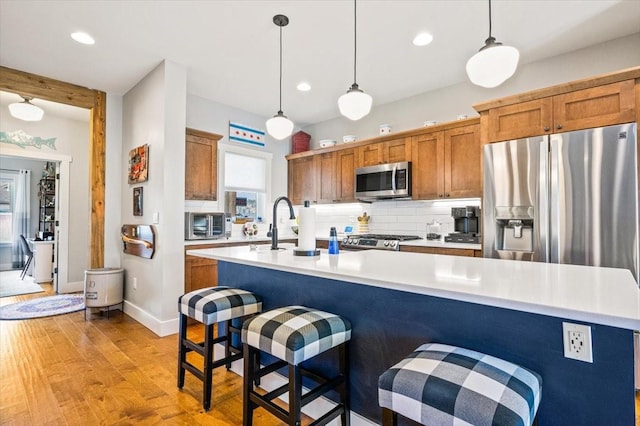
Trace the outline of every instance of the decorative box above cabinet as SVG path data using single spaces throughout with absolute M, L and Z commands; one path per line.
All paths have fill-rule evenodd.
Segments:
M 217 200 L 217 143 L 223 136 L 192 129 L 186 129 L 185 158 L 185 199 L 190 200 Z

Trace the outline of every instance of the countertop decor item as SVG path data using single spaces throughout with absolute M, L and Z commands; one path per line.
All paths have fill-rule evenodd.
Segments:
M 369 114 L 372 104 L 372 97 L 361 90 L 356 82 L 357 60 L 357 17 L 356 0 L 354 0 L 354 82 L 347 92 L 338 99 L 339 112 L 348 119 L 356 121 Z
M 252 237 L 257 235 L 258 233 L 258 228 L 256 223 L 252 222 L 246 222 L 243 226 L 243 235 Z
M 69 294 L 67 295 L 60 295 L 41 297 L 35 298 L 27 301 L 10 304 L 0 307 L 0 320 L 19 320 L 37 318 L 65 314 L 79 311 L 84 309 L 84 294 Z
M 519 52 L 516 48 L 509 46 L 504 46 L 491 35 L 492 26 L 491 17 L 491 0 L 489 0 L 489 36 L 485 41 L 485 45 L 473 56 L 468 61 L 466 65 L 466 71 L 472 83 L 487 88 L 493 88 L 498 86 L 511 77 L 515 72 L 518 65 L 519 57 Z
M 278 140 L 282 140 L 291 135 L 295 124 L 283 114 L 282 107 L 282 28 L 287 25 L 288 25 L 289 21 L 288 17 L 284 15 L 274 15 L 273 20 L 274 24 L 279 27 L 280 37 L 280 67 L 279 82 L 280 86 L 279 93 L 279 109 L 276 115 L 266 121 L 267 132 L 273 137 Z
M 362 216 L 358 216 L 357 218 L 358 224 L 358 232 L 361 233 L 368 233 L 369 231 L 369 222 L 372 216 L 368 216 L 366 212 L 364 212 Z

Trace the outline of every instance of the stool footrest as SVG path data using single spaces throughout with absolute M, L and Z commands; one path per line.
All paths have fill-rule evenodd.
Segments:
M 260 368 L 259 371 L 254 371 L 254 376 L 256 376 L 260 378 L 279 369 L 287 366 L 289 364 L 285 361 L 281 360 L 273 363 L 267 366 Z
M 237 360 L 242 359 L 242 353 L 240 352 L 236 353 L 229 357 L 225 357 L 215 361 L 211 363 L 211 368 L 216 368 L 226 364 Z
M 301 405 L 302 407 L 330 390 L 335 389 L 339 385 L 344 382 L 344 376 L 340 375 L 332 379 L 324 381 L 309 391 L 301 397 Z
M 285 384 L 261 396 L 264 399 L 270 401 L 288 391 L 288 384 Z
M 182 367 L 190 372 L 195 376 L 202 381 L 204 381 L 204 373 L 196 367 L 188 362 L 186 362 L 186 361 L 182 363 Z
M 345 412 L 345 408 L 343 404 L 339 404 L 331 410 L 319 418 L 309 424 L 309 426 L 323 426 L 327 424 L 337 417 Z
M 275 416 L 284 422 L 288 422 L 289 418 L 289 414 L 286 410 L 272 402 L 271 400 L 266 400 L 261 396 L 255 392 L 251 392 L 250 396 L 251 402 L 257 404 L 268 411 Z

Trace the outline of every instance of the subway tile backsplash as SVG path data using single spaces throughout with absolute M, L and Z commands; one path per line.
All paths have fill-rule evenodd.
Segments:
M 369 222 L 369 232 L 374 233 L 399 234 L 411 234 L 426 238 L 426 225 L 436 220 L 442 224 L 441 230 L 444 236 L 453 231 L 453 221 L 451 214 L 451 207 L 480 206 L 480 198 L 469 199 L 422 201 L 386 201 L 374 202 L 370 204 L 360 203 L 316 205 L 312 207 L 316 210 L 316 235 L 329 235 L 330 227 L 335 226 L 339 232 L 345 231 L 345 226 L 353 226 L 354 233 L 358 231 L 358 224 L 357 217 L 366 212 L 371 218 Z M 283 206 L 278 209 L 279 217 L 288 218 L 288 210 Z M 294 206 L 296 214 L 301 206 Z

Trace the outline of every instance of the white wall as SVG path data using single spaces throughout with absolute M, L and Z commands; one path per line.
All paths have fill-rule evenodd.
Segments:
M 125 311 L 159 335 L 175 332 L 177 313 L 177 299 L 184 291 L 183 219 L 184 181 L 184 138 L 186 102 L 186 69 L 166 60 L 153 70 L 123 97 L 123 131 L 121 159 L 122 167 L 121 180 L 121 216 L 123 224 L 152 224 L 154 212 L 159 216 L 159 223 L 155 224 L 156 236 L 156 249 L 153 259 L 147 259 L 123 253 L 121 259 L 126 272 L 125 297 L 126 302 Z M 138 184 L 128 185 L 125 171 L 130 149 L 145 144 L 149 144 L 148 181 Z M 143 186 L 143 216 L 133 216 L 132 205 L 132 187 Z M 137 280 L 137 287 L 133 287 L 133 279 Z
M 127 171 L 126 163 L 121 162 L 122 144 L 123 100 L 121 96 L 107 94 L 106 105 L 106 113 L 105 190 L 104 245 L 104 267 L 120 267 L 122 247 L 122 241 L 120 235 L 121 221 L 122 177 Z
M 68 282 L 82 282 L 84 278 L 84 272 L 89 266 L 89 234 L 90 212 L 88 168 L 89 150 L 89 123 L 61 118 L 48 114 L 39 122 L 28 122 L 16 119 L 9 114 L 8 110 L 2 109 L 0 113 L 0 130 L 7 132 L 22 130 L 32 136 L 37 136 L 45 139 L 56 138 L 55 144 L 56 150 L 43 146 L 39 148 L 29 146 L 24 149 L 25 157 L 32 154 L 45 155 L 49 153 L 53 155 L 64 155 L 72 157 L 72 161 L 69 166 L 69 180 L 70 184 L 69 193 L 69 221 L 68 240 L 69 246 Z M 14 151 L 17 145 L 0 143 L 0 156 L 3 149 Z M 38 175 L 32 176 L 32 185 L 37 184 Z
M 393 132 L 418 128 L 422 126 L 424 121 L 431 120 L 442 122 L 455 120 L 458 115 L 463 114 L 473 117 L 478 115 L 471 105 L 489 100 L 602 74 L 640 65 L 640 32 L 630 36 L 614 40 L 559 56 L 527 64 L 521 64 L 513 77 L 502 85 L 494 89 L 485 89 L 466 82 L 424 93 L 392 103 L 376 106 L 375 94 L 370 91 L 374 98 L 374 107 L 369 115 L 358 121 L 354 122 L 342 117 L 307 126 L 303 130 L 312 135 L 311 148 L 317 148 L 317 141 L 324 139 L 335 139 L 341 143 L 343 135 L 354 134 L 359 140 L 379 136 L 379 124 L 390 123 Z M 435 66 L 430 72 L 438 72 Z

